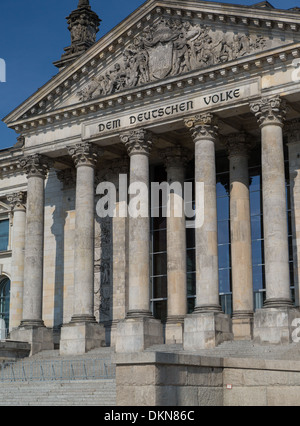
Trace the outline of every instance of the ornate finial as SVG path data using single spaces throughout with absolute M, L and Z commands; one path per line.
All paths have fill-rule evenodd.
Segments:
M 77 9 L 81 8 L 82 7 L 89 6 L 90 8 L 89 0 L 79 0 L 78 6 Z
M 61 69 L 72 63 L 75 60 L 96 42 L 96 35 L 99 30 L 99 26 L 101 21 L 96 13 L 92 11 L 88 0 L 79 0 L 78 7 L 66 18 L 69 24 L 68 28 L 71 34 L 71 45 L 63 50 L 65 51 L 60 60 L 54 63 L 54 65 Z

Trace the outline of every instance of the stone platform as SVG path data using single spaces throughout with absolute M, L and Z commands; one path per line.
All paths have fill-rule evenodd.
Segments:
M 194 352 L 183 351 L 181 345 L 161 346 L 152 347 L 141 353 L 127 354 L 116 354 L 116 362 L 117 405 L 124 406 L 128 405 L 135 406 L 266 406 L 298 406 L 300 399 L 300 344 L 295 344 L 280 346 L 267 345 L 261 346 L 245 341 L 226 342 L 214 349 L 205 349 Z
M 0 362 L 5 361 L 11 361 L 22 358 L 28 357 L 30 353 L 31 349 L 31 345 L 27 343 L 14 341 L 0 341 Z

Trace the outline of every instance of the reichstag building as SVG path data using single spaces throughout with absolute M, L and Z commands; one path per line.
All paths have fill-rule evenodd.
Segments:
M 249 7 L 196 0 L 149 0 L 97 42 L 100 20 L 87 0 L 79 0 L 77 8 L 67 18 L 71 41 L 55 64 L 58 74 L 2 120 L 16 132 L 16 145 L 0 151 L 0 297 L 1 339 L 31 343 L 31 354 L 55 348 L 63 355 L 83 354 L 95 348 L 111 345 L 118 354 L 139 353 L 152 346 L 180 344 L 188 352 L 214 348 L 227 341 L 245 340 L 258 344 L 287 345 L 292 343 L 293 325 L 299 316 L 300 194 L 300 7 L 280 11 L 264 0 Z M 157 208 L 151 207 L 151 185 L 168 183 L 170 190 L 166 197 L 170 215 L 162 215 L 165 205 L 162 194 Z M 147 189 L 148 214 L 130 214 L 129 202 L 145 195 L 134 191 L 140 183 Z M 108 193 L 99 191 L 102 184 L 115 189 L 116 198 L 112 214 L 102 215 L 96 210 Z M 193 187 L 189 200 L 184 192 L 173 190 L 173 183 L 182 188 Z

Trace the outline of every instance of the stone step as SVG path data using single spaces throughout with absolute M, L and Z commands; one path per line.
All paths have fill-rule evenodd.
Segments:
M 115 380 L 110 380 L 60 382 L 46 382 L 2 383 L 0 390 L 0 406 L 42 406 L 46 405 L 53 406 L 76 406 L 80 405 L 87 406 L 112 406 L 116 405 L 116 385 Z

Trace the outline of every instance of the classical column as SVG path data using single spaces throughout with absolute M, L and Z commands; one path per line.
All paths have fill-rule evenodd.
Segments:
M 21 160 L 21 164 L 26 172 L 28 180 L 27 193 L 27 210 L 25 240 L 25 255 L 24 278 L 23 317 L 21 324 L 23 326 L 43 326 L 42 312 L 43 298 L 43 260 L 44 238 L 44 184 L 50 165 L 48 158 L 38 154 L 35 154 Z
M 293 264 L 294 276 L 295 298 L 296 306 L 300 307 L 300 288 L 299 284 L 300 272 L 300 241 L 299 237 L 300 233 L 300 120 L 297 119 L 290 122 L 284 127 L 287 135 L 288 141 L 289 174 L 290 176 L 290 191 L 291 213 L 292 230 L 293 240 Z
M 9 202 L 13 212 L 12 258 L 11 277 L 11 286 L 10 309 L 10 330 L 19 326 L 22 319 L 23 307 L 24 270 L 25 239 L 26 211 L 26 192 L 17 192 L 19 193 L 14 193 L 7 196 L 8 202 Z
M 75 230 L 74 263 L 74 313 L 71 320 L 73 322 L 95 322 L 94 309 L 94 215 L 95 203 L 94 199 L 95 195 L 94 190 L 94 173 L 99 151 L 96 146 L 89 143 L 82 143 L 68 148 L 69 154 L 72 158 L 75 164 L 76 170 L 76 207 Z
M 262 169 L 264 244 L 266 290 L 266 300 L 263 308 L 270 308 L 270 313 L 267 309 L 257 312 L 255 319 L 254 338 L 258 341 L 264 341 L 272 343 L 285 343 L 290 340 L 289 325 L 291 315 L 288 311 L 293 305 L 290 296 L 289 260 L 288 247 L 285 176 L 283 144 L 283 127 L 285 119 L 286 107 L 285 101 L 278 96 L 273 97 L 266 97 L 250 104 L 251 111 L 255 114 L 261 129 Z
M 84 353 L 93 348 L 101 346 L 105 340 L 103 327 L 96 323 L 94 312 L 94 232 L 95 210 L 95 198 L 94 181 L 95 169 L 98 157 L 102 152 L 99 148 L 91 143 L 87 142 L 68 147 L 68 151 L 75 164 L 76 170 L 76 206 L 75 229 L 74 254 L 74 312 L 70 324 L 64 325 L 62 329 L 60 349 L 62 354 L 75 354 Z
M 136 130 L 120 135 L 122 141 L 127 149 L 128 154 L 130 158 L 129 215 L 129 289 L 128 312 L 125 320 L 118 323 L 117 331 L 116 352 L 131 352 L 140 351 L 153 344 L 163 342 L 162 333 L 162 326 L 160 321 L 153 319 L 150 309 L 150 228 L 149 205 L 149 157 L 153 142 L 154 136 L 149 132 L 142 129 Z
M 121 139 L 127 149 L 130 159 L 130 186 L 142 184 L 145 192 L 141 194 L 144 202 L 145 212 L 134 218 L 131 213 L 129 219 L 129 309 L 126 317 L 151 317 L 150 306 L 150 233 L 149 198 L 149 157 L 153 142 L 152 135 L 148 132 L 142 130 L 121 135 Z M 130 203 L 135 195 L 131 193 Z
M 170 186 L 170 192 L 168 198 L 167 207 L 170 214 L 167 218 L 167 277 L 168 293 L 167 312 L 166 335 L 166 343 L 183 343 L 183 327 L 184 319 L 187 313 L 187 279 L 186 275 L 187 271 L 186 264 L 186 225 L 184 207 L 184 189 L 185 167 L 188 160 L 189 154 L 186 150 L 179 146 L 168 148 L 161 153 L 164 160 L 167 173 L 167 182 Z M 179 185 L 178 190 L 176 185 Z
M 251 146 L 248 136 L 242 133 L 226 136 L 225 143 L 229 154 L 230 170 L 230 218 L 231 240 L 231 263 L 232 285 L 233 308 L 232 325 L 235 340 L 251 340 L 253 336 L 253 284 L 252 261 L 251 227 L 250 210 L 249 184 L 248 161 L 248 152 Z
M 215 153 L 215 146 L 218 136 L 218 123 L 216 117 L 208 112 L 185 119 L 185 125 L 189 129 L 195 145 L 195 183 L 200 186 L 196 192 L 196 203 L 201 194 L 197 191 L 204 190 L 204 202 L 202 208 L 203 224 L 195 230 L 196 234 L 196 304 L 193 316 L 188 316 L 185 321 L 184 344 L 185 349 L 197 349 L 205 347 L 213 347 L 225 340 L 231 339 L 231 325 L 227 316 L 222 313 L 219 301 L 218 251 L 217 228 L 216 176 Z
M 28 178 L 27 191 L 27 206 L 25 236 L 24 279 L 23 306 L 23 313 L 20 327 L 11 333 L 11 339 L 30 342 L 32 346 L 31 350 L 31 354 L 47 349 L 53 349 L 53 339 L 52 332 L 45 327 L 42 316 L 43 296 L 43 264 L 44 242 L 44 189 L 45 179 L 52 162 L 49 158 L 39 154 L 34 154 L 20 160 L 20 164 L 26 173 Z

